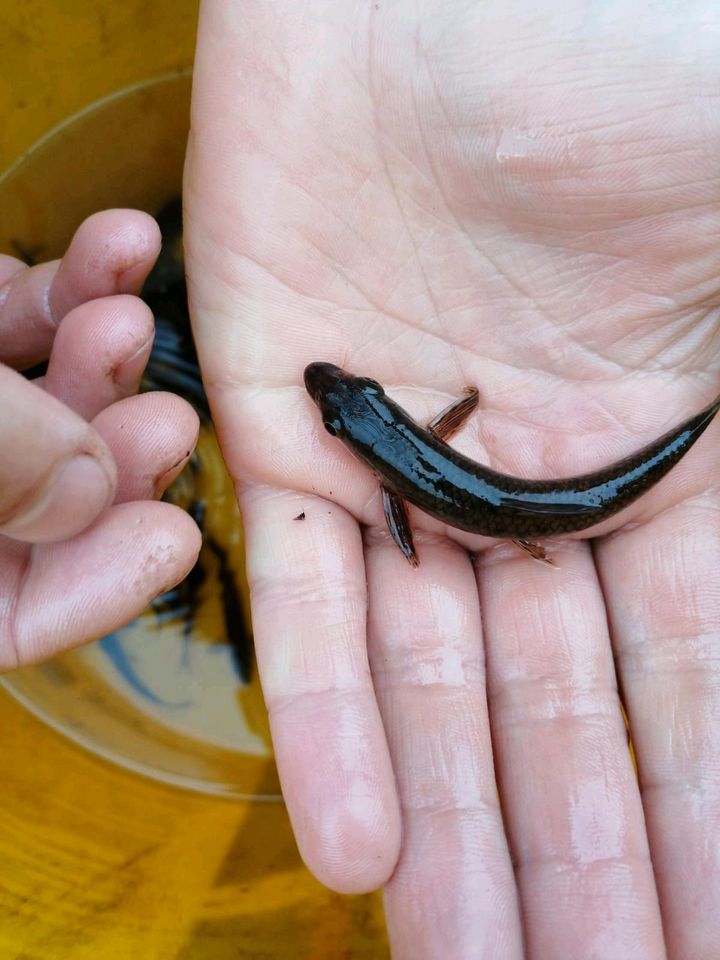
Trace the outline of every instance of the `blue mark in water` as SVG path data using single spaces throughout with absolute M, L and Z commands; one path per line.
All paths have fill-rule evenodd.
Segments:
M 103 637 L 99 642 L 101 648 L 108 656 L 115 667 L 123 678 L 140 696 L 157 705 L 177 709 L 186 708 L 191 706 L 192 701 L 175 702 L 167 701 L 159 697 L 141 678 L 133 663 L 133 658 L 129 655 L 122 642 L 119 631 Z

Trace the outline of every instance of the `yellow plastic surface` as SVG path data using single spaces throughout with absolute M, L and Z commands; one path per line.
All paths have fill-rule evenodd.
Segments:
M 346 897 L 331 893 L 311 878 L 298 856 L 284 805 L 231 802 L 165 787 L 107 764 L 62 739 L 0 691 L 0 753 L 3 759 L 0 786 L 0 957 L 4 960 L 186 960 L 381 960 L 386 957 L 380 896 Z
M 0 117 L 2 124 L 0 139 L 0 171 L 4 170 L 29 147 L 54 127 L 86 106 L 126 86 L 189 67 L 193 57 L 198 4 L 193 0 L 124 0 L 117 2 L 90 0 L 66 0 L 59 2 L 44 0 L 25 0 L 21 3 L 0 0 Z

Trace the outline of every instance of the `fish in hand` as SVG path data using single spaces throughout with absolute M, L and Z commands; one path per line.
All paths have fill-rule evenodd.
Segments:
M 453 450 L 446 442 L 478 406 L 478 391 L 471 388 L 424 427 L 412 419 L 375 380 L 352 375 L 331 363 L 313 362 L 303 372 L 306 389 L 320 410 L 325 429 L 344 444 L 380 478 L 385 515 L 391 535 L 411 564 L 418 563 L 405 501 L 453 527 L 492 538 L 510 538 L 534 557 L 552 563 L 536 540 L 586 529 L 619 512 L 661 480 L 699 438 L 720 408 L 720 397 L 693 416 L 634 453 L 596 471 L 560 479 L 537 480 L 525 479 L 497 472 Z

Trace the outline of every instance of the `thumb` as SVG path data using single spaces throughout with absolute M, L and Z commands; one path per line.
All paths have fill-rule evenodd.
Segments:
M 70 538 L 89 526 L 112 501 L 116 484 L 116 468 L 112 455 L 102 439 L 88 423 L 59 401 L 11 369 L 0 365 L 0 534 L 31 543 L 53 542 Z

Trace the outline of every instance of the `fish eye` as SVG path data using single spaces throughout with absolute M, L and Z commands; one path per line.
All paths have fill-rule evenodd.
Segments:
M 324 421 L 323 425 L 325 429 L 331 436 L 336 437 L 340 431 L 341 427 L 340 423 L 338 419 L 335 419 L 331 421 Z
M 381 385 L 376 381 L 370 378 L 362 377 L 358 377 L 355 381 L 356 386 L 368 393 L 375 395 L 383 395 L 384 391 Z

